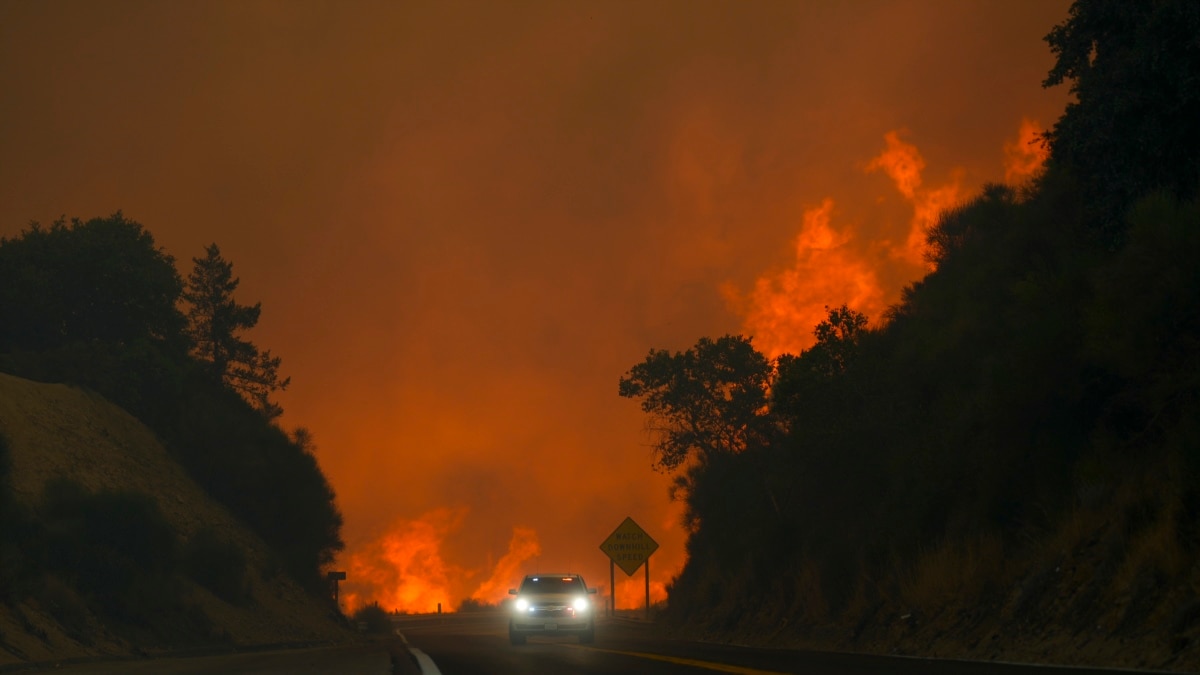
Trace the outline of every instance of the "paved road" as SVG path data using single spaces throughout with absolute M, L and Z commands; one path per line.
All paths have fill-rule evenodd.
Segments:
M 202 657 L 108 661 L 69 665 L 52 669 L 54 673 L 68 675 L 195 675 L 215 673 L 230 675 L 394 675 L 479 675 L 540 674 L 559 675 L 709 675 L 714 672 L 754 675 L 801 673 L 808 675 L 1113 675 L 1123 671 L 1055 668 L 762 649 L 666 639 L 646 623 L 620 619 L 600 622 L 595 644 L 579 645 L 574 637 L 530 637 L 527 645 L 509 645 L 505 617 L 497 613 L 404 617 L 395 623 L 415 658 L 409 657 L 400 638 L 350 646 L 253 652 Z M 390 652 L 398 652 L 400 669 L 393 672 Z
M 403 620 L 397 624 L 411 646 L 426 654 L 442 675 L 495 675 L 541 673 L 561 675 L 701 675 L 716 672 L 756 675 L 799 673 L 806 675 L 1115 675 L 1113 670 L 1046 668 L 989 663 L 976 663 L 762 649 L 671 640 L 654 635 L 649 626 L 622 620 L 599 623 L 595 644 L 580 645 L 574 637 L 530 637 L 527 645 L 509 645 L 504 616 L 481 614 Z
M 125 659 L 47 667 L 38 671 L 15 671 L 19 673 L 36 672 L 52 672 L 58 675 L 286 675 L 392 675 L 393 671 L 388 645 L 380 643 L 362 645 L 305 649 L 279 650 L 182 658 Z

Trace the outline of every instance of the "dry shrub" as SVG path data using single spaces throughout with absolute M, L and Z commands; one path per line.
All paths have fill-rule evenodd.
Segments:
M 822 589 L 822 580 L 819 567 L 814 561 L 806 559 L 801 565 L 795 579 L 795 600 L 791 612 L 794 621 L 799 621 L 807 623 L 819 623 L 829 618 L 829 607 Z
M 1183 549 L 1176 535 L 1176 525 L 1172 518 L 1160 518 L 1147 526 L 1129 540 L 1125 559 L 1113 581 L 1115 590 L 1121 592 L 1132 590 L 1137 580 L 1147 573 L 1163 579 L 1178 579 L 1185 573 L 1190 563 L 1190 556 Z
M 867 570 L 863 569 L 860 574 L 857 582 L 846 603 L 842 616 L 855 620 L 859 625 L 855 632 L 859 632 L 866 621 L 869 621 L 882 605 L 880 594 L 875 582 Z
M 359 609 L 352 618 L 365 633 L 385 635 L 393 633 L 394 628 L 389 615 L 378 603 L 374 602 Z
M 1001 578 L 1004 572 L 1005 549 L 999 536 L 992 534 L 961 542 L 944 542 L 921 553 L 913 564 L 898 574 L 900 599 L 909 606 L 915 608 L 931 608 L 940 606 L 955 598 L 978 597 L 986 591 L 988 586 Z
M 1064 557 L 1074 556 L 1085 543 L 1095 540 L 1098 534 L 1109 525 L 1110 515 L 1092 510 L 1073 509 L 1060 519 L 1057 527 L 1053 528 L 1048 536 L 1047 548 Z

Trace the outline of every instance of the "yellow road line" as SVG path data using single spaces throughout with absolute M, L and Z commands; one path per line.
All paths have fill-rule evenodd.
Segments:
M 768 671 L 733 665 L 648 653 L 624 651 L 574 645 L 563 645 L 575 648 L 636 657 L 667 662 L 679 665 L 683 665 L 739 675 L 788 675 L 775 671 Z

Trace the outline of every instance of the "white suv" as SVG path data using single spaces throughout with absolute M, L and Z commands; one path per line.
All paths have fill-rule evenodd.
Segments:
M 509 623 L 510 642 L 515 645 L 524 644 L 529 634 L 549 635 L 576 634 L 580 643 L 592 643 L 595 637 L 595 608 L 590 596 L 596 593 L 596 589 L 589 589 L 580 575 L 571 574 L 540 574 L 525 576 L 519 589 L 509 589 L 509 595 L 516 595 Z

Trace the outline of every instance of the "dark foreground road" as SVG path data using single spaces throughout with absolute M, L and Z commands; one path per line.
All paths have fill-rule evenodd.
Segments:
M 1125 671 L 1059 668 L 761 649 L 666 639 L 647 624 L 628 620 L 601 621 L 594 644 L 580 645 L 574 637 L 530 637 L 527 645 L 509 645 L 505 619 L 501 614 L 482 614 L 406 617 L 395 624 L 416 659 L 408 656 L 401 638 L 352 646 L 270 651 L 187 658 L 163 658 L 74 664 L 52 669 L 55 673 L 77 675 L 392 675 L 391 651 L 400 653 L 398 675 L 581 675 L 702 675 L 716 672 L 749 675 L 796 673 L 807 675 L 1114 675 Z
M 559 675 L 698 675 L 717 672 L 745 675 L 769 675 L 777 673 L 798 673 L 806 675 L 1114 675 L 1114 670 L 1048 668 L 990 663 L 976 663 L 760 649 L 672 640 L 655 636 L 648 626 L 633 621 L 615 620 L 599 624 L 595 644 L 579 645 L 574 637 L 530 637 L 527 645 L 513 646 L 508 643 L 505 620 L 501 615 L 467 615 L 405 620 L 397 625 L 411 646 L 426 654 L 442 675 L 554 674 Z
M 389 675 L 393 673 L 389 645 L 378 643 L 362 645 L 318 648 L 258 651 L 243 653 L 181 658 L 124 659 L 68 664 L 57 666 L 47 664 L 39 670 L 19 670 L 14 673 L 51 673 L 69 675 L 365 675 Z M 414 669 L 403 674 L 418 672 Z

